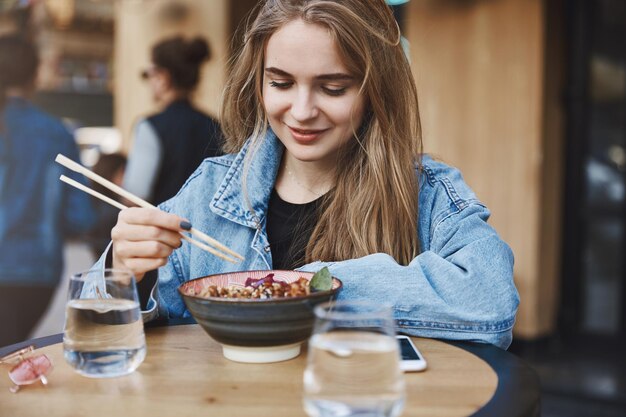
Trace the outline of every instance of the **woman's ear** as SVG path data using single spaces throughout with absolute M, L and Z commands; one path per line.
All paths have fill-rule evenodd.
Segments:
M 155 75 L 155 80 L 158 87 L 160 91 L 165 91 L 171 88 L 172 87 L 171 76 L 168 71 L 164 70 L 159 70 Z

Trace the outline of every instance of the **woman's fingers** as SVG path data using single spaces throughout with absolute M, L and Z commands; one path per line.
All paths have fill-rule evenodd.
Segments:
M 188 222 L 179 216 L 156 209 L 136 208 L 130 208 L 120 211 L 118 218 L 118 224 L 121 222 L 126 224 L 147 225 L 156 226 L 178 232 L 186 230 L 181 225 L 181 223 Z
M 138 282 L 142 279 L 146 272 L 157 269 L 167 263 L 167 259 L 157 258 L 159 259 L 141 258 L 130 258 L 125 261 L 125 267 L 133 272 Z
M 125 240 L 115 241 L 114 239 L 112 249 L 113 253 L 112 256 L 114 268 L 122 267 L 131 270 L 135 276 L 138 282 L 142 279 L 145 273 L 163 266 L 167 263 L 168 258 L 175 248 L 166 244 L 156 241 L 149 240 L 145 241 L 131 241 Z
M 182 237 L 180 233 L 156 226 L 139 225 L 122 223 L 117 225 L 112 229 L 111 236 L 113 241 L 123 241 L 136 242 L 151 241 L 163 243 L 173 248 L 179 248 Z
M 125 258 L 168 258 L 175 248 L 173 247 L 157 241 L 140 241 L 136 242 L 128 241 L 121 241 L 116 245 L 114 245 L 114 249 L 115 253 Z
M 187 230 L 190 226 L 187 220 L 176 215 L 164 212 L 157 209 L 129 208 L 121 211 L 116 225 L 112 230 L 111 235 L 113 242 L 113 265 L 121 266 L 131 270 L 139 282 L 147 271 L 156 269 L 166 264 L 169 256 L 175 249 L 181 246 L 182 240 L 181 231 Z

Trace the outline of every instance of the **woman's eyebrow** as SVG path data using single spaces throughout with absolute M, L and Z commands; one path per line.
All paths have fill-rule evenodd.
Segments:
M 292 79 L 292 75 L 280 69 L 273 67 L 268 67 L 264 69 L 266 73 L 273 74 L 278 76 L 291 77 Z
M 331 73 L 327 74 L 322 74 L 314 77 L 319 80 L 332 81 L 336 81 L 347 80 L 349 81 L 354 79 L 354 77 L 348 74 L 344 73 Z M 264 69 L 266 73 L 284 77 L 293 78 L 293 76 L 287 72 L 278 68 L 272 67 L 268 67 Z
M 323 74 L 316 77 L 316 79 L 320 80 L 337 81 L 347 80 L 350 81 L 354 79 L 354 77 L 348 74 L 342 73 L 333 73 L 329 74 Z

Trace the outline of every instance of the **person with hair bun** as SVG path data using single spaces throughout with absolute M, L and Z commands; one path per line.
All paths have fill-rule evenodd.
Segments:
M 123 210 L 112 232 L 112 247 L 99 262 L 132 270 L 142 287 L 158 276 L 156 297 L 147 301 L 146 319 L 158 315 L 177 317 L 190 315 L 176 288 L 189 279 L 220 273 L 245 270 L 291 269 L 315 272 L 326 266 L 344 284 L 338 299 L 364 299 L 393 306 L 394 316 L 402 332 L 417 336 L 491 343 L 506 349 L 510 344 L 519 298 L 513 279 L 513 253 L 487 221 L 490 213 L 455 169 L 423 154 L 417 91 L 410 66 L 401 44 L 401 34 L 390 7 L 382 0 L 264 0 L 250 23 L 228 75 L 221 114 L 227 155 L 205 159 L 175 197 L 160 205 L 161 210 L 134 208 Z M 194 226 L 246 257 L 236 266 L 181 240 L 181 233 Z
M 151 52 L 152 65 L 141 73 L 142 78 L 148 82 L 154 100 L 163 110 L 138 122 L 134 130 L 134 139 L 123 184 L 127 190 L 154 204 L 160 203 L 174 196 L 185 181 L 205 157 L 221 155 L 221 132 L 218 122 L 192 105 L 191 97 L 200 80 L 200 67 L 212 57 L 208 43 L 202 38 L 187 39 L 177 36 L 160 41 L 154 45 Z

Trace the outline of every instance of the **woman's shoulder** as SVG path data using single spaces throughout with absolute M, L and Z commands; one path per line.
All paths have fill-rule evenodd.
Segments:
M 67 130 L 61 120 L 54 116 L 46 112 L 31 102 L 23 99 L 11 99 L 7 104 L 5 110 L 7 114 L 7 119 L 10 121 L 16 120 L 20 122 L 24 123 L 23 128 L 38 128 L 42 126 L 47 129 L 51 129 L 55 131 L 67 131 Z
M 208 183 L 221 183 L 228 170 L 229 170 L 237 154 L 226 154 L 219 156 L 205 158 L 194 172 L 188 179 L 182 188 L 185 188 L 190 182 L 197 183 L 193 185 L 205 185 Z
M 38 142 L 37 146 L 48 147 L 57 147 L 61 144 L 68 146 L 76 146 L 72 135 L 60 119 L 44 111 L 30 102 L 25 100 L 16 101 L 6 109 L 6 117 L 8 126 L 12 131 L 17 132 L 21 138 L 28 138 L 28 140 L 22 144 L 26 146 L 32 146 L 33 141 Z
M 423 206 L 429 203 L 433 205 L 440 203 L 446 206 L 453 205 L 458 211 L 474 203 L 481 204 L 474 192 L 465 181 L 461 172 L 456 168 L 425 154 L 422 156 L 421 161 L 417 168 L 419 180 L 420 198 L 420 205 Z
M 199 167 L 199 169 L 203 168 L 207 170 L 218 169 L 229 169 L 237 156 L 237 154 L 226 154 L 218 156 L 205 158 Z
M 185 182 L 176 195 L 165 203 L 165 208 L 179 200 L 183 200 L 187 197 L 194 199 L 203 198 L 212 198 L 228 172 L 236 156 L 235 154 L 228 154 L 220 156 L 205 158 Z

